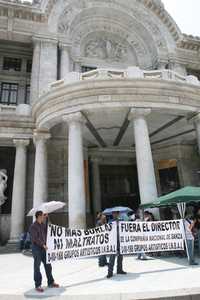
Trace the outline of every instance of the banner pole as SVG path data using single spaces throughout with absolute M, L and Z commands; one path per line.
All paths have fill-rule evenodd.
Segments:
M 184 231 L 184 238 L 186 249 L 186 250 L 188 261 L 188 263 L 190 259 L 189 256 L 188 246 L 186 236 L 186 231 L 185 226 L 184 219 L 182 219 Z

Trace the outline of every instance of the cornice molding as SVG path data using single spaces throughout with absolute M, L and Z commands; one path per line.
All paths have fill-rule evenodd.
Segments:
M 187 50 L 199 51 L 200 49 L 200 37 L 193 36 L 191 35 L 183 34 L 183 36 L 182 40 L 180 40 L 177 44 L 178 48 L 181 48 Z
M 10 18 L 9 17 L 12 11 L 12 17 L 18 19 L 19 19 L 36 22 L 41 23 L 43 23 L 47 21 L 47 19 L 45 15 L 39 7 L 26 3 L 22 3 L 19 1 L 15 1 L 15 2 L 0 0 L 0 16 L 6 17 Z
M 180 30 L 175 22 L 169 14 L 165 9 L 165 8 L 161 1 L 157 0 L 136 0 L 138 1 L 142 3 L 143 3 L 143 5 L 152 11 L 167 27 L 173 37 L 175 41 L 177 41 L 181 38 L 181 34 L 182 35 Z
M 57 0 L 38 1 L 38 4 L 32 4 L 22 3 L 16 0 L 16 2 L 10 1 L 0 0 L 0 11 L 3 6 L 3 8 L 9 10 L 10 8 L 14 9 L 14 14 L 16 18 L 24 19 L 39 22 L 43 22 L 47 21 L 49 16 L 56 1 Z M 181 33 L 178 27 L 174 21 L 164 8 L 164 6 L 160 0 L 136 0 L 147 8 L 151 10 L 168 28 L 172 35 L 176 42 L 180 37 Z

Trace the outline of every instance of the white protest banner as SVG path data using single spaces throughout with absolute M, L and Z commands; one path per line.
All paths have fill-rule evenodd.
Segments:
M 185 236 L 184 231 L 183 220 L 171 220 L 167 221 L 145 222 L 119 222 L 120 249 L 120 254 L 126 254 L 146 252 L 170 251 L 183 250 L 184 248 L 184 238 Z
M 47 263 L 51 263 L 57 261 L 64 261 L 68 259 L 77 258 L 89 257 L 103 255 L 115 254 L 117 251 L 117 230 L 116 223 L 111 223 L 91 229 L 84 230 L 82 229 L 70 229 L 63 227 L 51 224 L 48 225 L 47 238 L 47 248 L 48 246 L 47 255 Z

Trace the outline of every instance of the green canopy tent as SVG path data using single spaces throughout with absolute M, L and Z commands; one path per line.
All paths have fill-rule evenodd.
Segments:
M 186 204 L 193 202 L 200 202 L 200 187 L 196 187 L 188 186 L 175 191 L 170 193 L 163 196 L 159 197 L 152 202 L 147 204 L 141 205 L 141 208 L 145 209 L 146 208 L 164 207 L 169 206 L 177 205 L 181 218 L 185 219 L 184 218 L 185 216 Z
M 196 187 L 188 186 L 175 191 L 170 193 L 163 196 L 159 197 L 152 202 L 141 206 L 142 209 L 148 208 L 163 207 L 177 205 L 178 210 L 181 217 L 183 219 L 185 218 L 186 206 L 188 203 L 195 202 L 199 202 L 200 200 L 200 187 Z M 185 242 L 188 260 L 189 260 L 188 243 L 187 245 L 186 239 L 186 235 L 185 237 Z

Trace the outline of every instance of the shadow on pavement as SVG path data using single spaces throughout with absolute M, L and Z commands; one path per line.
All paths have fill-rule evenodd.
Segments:
M 98 282 L 103 281 L 107 278 L 104 277 L 103 278 L 95 279 L 90 280 L 76 283 L 64 286 L 65 288 L 69 288 L 79 286 L 85 285 Z
M 159 273 L 163 273 L 169 271 L 173 271 L 187 269 L 186 267 L 179 267 L 175 268 L 168 268 L 150 271 L 146 271 L 138 273 L 133 273 L 129 272 L 125 275 L 120 275 L 114 276 L 110 279 L 109 280 L 121 281 L 126 280 L 124 281 L 129 280 L 133 280 L 137 278 L 142 275 L 147 274 Z
M 187 258 L 183 257 L 169 257 L 165 258 L 159 258 L 163 261 L 164 261 L 176 264 L 177 265 L 184 266 L 189 268 L 190 267 L 195 267 L 195 268 L 200 266 L 200 265 L 192 266 L 189 265 L 188 262 Z M 199 263 L 198 259 L 195 259 L 195 261 L 197 261 Z
M 59 288 L 45 288 L 43 293 L 39 293 L 39 292 L 35 291 L 35 289 L 32 289 L 24 293 L 24 297 L 27 298 L 32 298 L 30 299 L 37 298 L 35 299 L 43 298 L 47 298 L 60 296 L 60 295 L 66 291 L 65 287 L 61 287 Z
M 169 271 L 173 271 L 187 269 L 187 267 L 178 267 L 176 268 L 166 268 L 157 270 L 149 271 L 142 272 L 139 274 L 148 274 L 157 273 L 161 273 Z

